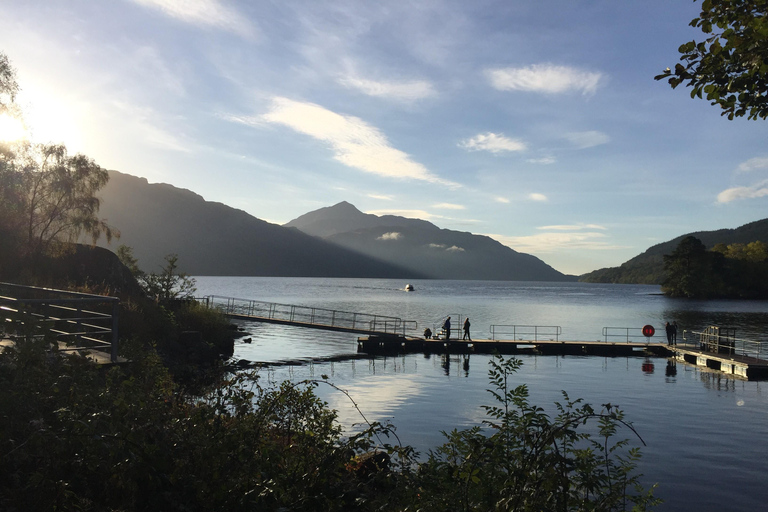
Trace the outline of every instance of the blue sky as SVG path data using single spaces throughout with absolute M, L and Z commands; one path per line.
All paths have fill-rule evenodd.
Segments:
M 306 212 L 347 200 L 364 212 L 423 218 L 445 228 L 488 235 L 521 252 L 532 253 L 562 272 L 579 274 L 626 261 L 652 245 L 691 231 L 733 228 L 768 216 L 768 122 L 724 119 L 717 108 L 652 78 L 678 59 L 677 46 L 702 34 L 687 26 L 701 5 L 687 0 L 342 1 L 106 0 L 0 1 L 0 47 L 17 69 L 29 137 L 38 142 L 65 142 L 71 153 L 82 152 L 104 167 L 184 188 L 280 225 Z

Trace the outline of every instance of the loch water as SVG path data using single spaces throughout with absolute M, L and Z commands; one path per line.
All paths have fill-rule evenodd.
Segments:
M 554 413 L 554 402 L 563 400 L 561 390 L 598 408 L 604 402 L 619 405 L 644 441 L 645 446 L 628 430 L 621 433 L 643 452 L 639 467 L 644 485 L 658 484 L 655 494 L 665 501 L 657 510 L 739 511 L 764 510 L 768 499 L 768 382 L 737 380 L 712 371 L 660 358 L 522 355 L 523 364 L 513 383 L 528 385 L 532 402 Z M 411 281 L 416 291 L 404 292 L 405 282 L 375 279 L 278 278 L 197 276 L 198 296 L 217 295 L 397 317 L 418 322 L 419 329 L 436 327 L 445 316 L 470 317 L 474 339 L 489 338 L 491 325 L 529 325 L 561 327 L 560 340 L 588 341 L 603 340 L 603 327 L 638 328 L 651 323 L 661 332 L 666 321 L 677 321 L 680 330 L 700 330 L 710 325 L 734 327 L 739 338 L 768 342 L 768 301 L 696 301 L 663 297 L 658 286 L 573 283 L 459 281 Z M 401 441 L 424 453 L 444 442 L 441 432 L 478 425 L 484 419 L 483 404 L 492 404 L 488 389 L 488 356 L 413 355 L 344 359 L 357 353 L 357 335 L 279 325 L 240 322 L 252 342 L 236 341 L 234 358 L 275 364 L 262 368 L 262 377 L 276 381 L 328 377 L 331 382 L 349 393 L 369 421 L 392 421 Z M 363 421 L 348 397 L 328 386 L 320 386 L 317 393 L 338 411 L 340 424 L 350 431 Z

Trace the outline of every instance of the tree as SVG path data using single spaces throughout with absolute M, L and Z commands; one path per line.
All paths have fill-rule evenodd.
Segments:
M 724 295 L 724 284 L 722 279 L 725 259 L 723 253 L 707 251 L 703 243 L 698 239 L 692 236 L 687 236 L 682 240 L 674 251 L 669 255 L 664 255 L 664 266 L 667 277 L 662 284 L 662 290 L 669 295 L 675 297 L 689 297 L 706 298 Z
M 5 54 L 0 53 L 0 114 L 4 113 L 14 105 L 15 97 L 19 90 L 18 84 L 16 80 L 15 72 L 11 65 L 9 60 Z
M 707 38 L 700 42 L 691 41 L 680 46 L 681 62 L 675 65 L 674 70 L 667 68 L 656 80 L 667 79 L 673 89 L 682 83 L 691 88 L 691 97 L 703 98 L 704 93 L 712 105 L 719 105 L 723 110 L 722 114 L 732 120 L 736 117 L 748 116 L 751 120 L 768 118 L 768 0 L 703 0 L 701 7 L 701 14 L 690 22 L 690 26 L 700 28 Z
M 84 236 L 90 237 L 94 244 L 103 234 L 108 241 L 119 233 L 97 216 L 101 201 L 94 195 L 109 181 L 108 172 L 84 155 L 68 156 L 65 146 L 54 144 L 34 144 L 26 142 L 17 145 L 8 151 L 0 154 L 0 166 L 4 179 L 0 186 L 0 194 L 8 203 L 3 207 L 10 216 L 6 221 L 9 229 L 13 230 L 21 246 L 22 255 L 54 254 Z
M 148 296 L 153 297 L 159 301 L 165 301 L 179 299 L 186 299 L 193 298 L 196 288 L 196 281 L 184 273 L 178 272 L 178 255 L 174 254 L 170 254 L 165 257 L 166 265 L 162 270 L 160 274 L 151 273 L 141 276 L 139 280 Z
M 113 236 L 119 236 L 118 232 L 96 216 L 101 202 L 95 195 L 108 181 L 109 174 L 91 159 L 83 155 L 68 156 L 65 146 L 58 144 L 35 144 L 25 141 L 12 144 L 0 142 L 0 230 L 4 243 L 3 251 L 22 256 L 30 256 L 57 253 L 82 236 L 90 237 L 94 244 L 103 234 L 109 242 Z M 21 118 L 20 112 L 14 102 L 19 88 L 14 71 L 7 57 L 0 52 L 0 115 Z

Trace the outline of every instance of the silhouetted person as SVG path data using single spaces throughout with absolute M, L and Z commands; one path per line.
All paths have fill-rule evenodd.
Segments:
M 444 331 L 445 335 L 445 339 L 448 340 L 450 337 L 451 325 L 451 321 L 450 323 L 451 318 L 452 317 L 448 316 L 444 323 L 442 327 Z
M 677 323 L 675 320 L 672 325 L 673 329 L 673 344 L 676 345 L 677 343 L 677 336 L 678 328 Z
M 467 316 L 463 325 L 463 332 L 464 332 L 463 336 L 463 340 L 465 340 L 469 339 L 469 341 L 471 341 L 470 332 L 470 325 L 471 325 L 468 317 Z
M 666 334 L 668 342 L 668 345 L 672 345 L 673 338 L 674 334 L 674 327 L 668 322 L 666 322 L 665 327 Z
M 431 339 L 432 333 L 431 329 L 430 328 L 426 328 L 424 331 L 424 335 L 425 339 Z

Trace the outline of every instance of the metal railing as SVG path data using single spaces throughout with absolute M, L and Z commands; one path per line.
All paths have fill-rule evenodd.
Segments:
M 764 360 L 768 359 L 768 342 L 743 339 L 735 337 L 735 328 L 711 326 L 702 331 L 683 331 L 683 339 L 684 345 L 693 347 L 703 351 L 719 354 L 726 356 L 738 356 L 753 359 Z M 689 334 L 694 337 L 689 339 Z
M 605 342 L 618 343 L 648 343 L 652 342 L 661 343 L 665 343 L 666 339 L 664 334 L 662 334 L 662 330 L 656 330 L 654 336 L 648 337 L 644 336 L 642 328 L 616 327 L 603 327 L 602 334 Z
M 307 306 L 295 305 L 211 295 L 200 300 L 208 307 L 219 310 L 225 314 L 266 319 L 322 327 L 327 327 L 360 331 L 388 333 L 405 335 L 407 331 L 414 332 L 418 329 L 417 321 L 406 321 L 396 317 L 373 314 L 353 312 Z
M 9 283 L 0 283 L 0 334 L 14 341 L 30 336 L 38 337 L 51 336 L 59 345 L 59 351 L 95 350 L 107 353 L 112 362 L 118 361 L 118 326 L 119 298 L 52 289 L 18 285 Z
M 512 325 L 491 325 L 490 330 L 491 340 L 497 340 L 540 341 L 558 341 L 563 330 L 560 326 L 513 325 Z

